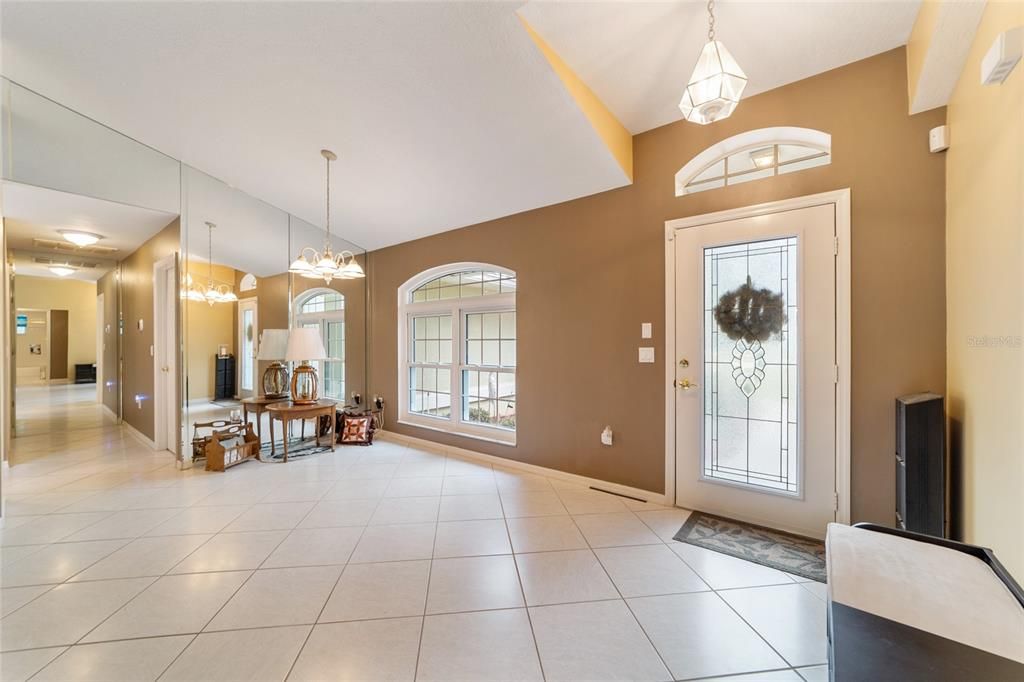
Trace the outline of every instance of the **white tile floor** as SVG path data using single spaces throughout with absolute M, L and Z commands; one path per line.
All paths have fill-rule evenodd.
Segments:
M 333 454 L 282 464 L 247 463 L 224 474 L 176 470 L 169 454 L 154 454 L 113 426 L 16 440 L 17 454 L 5 480 L 8 517 L 0 533 L 0 679 L 13 680 L 417 679 L 422 680 L 666 680 L 734 676 L 738 680 L 825 680 L 825 590 L 787 574 L 671 540 L 688 512 L 634 503 L 544 477 L 515 473 L 382 441 L 369 448 L 340 448 Z

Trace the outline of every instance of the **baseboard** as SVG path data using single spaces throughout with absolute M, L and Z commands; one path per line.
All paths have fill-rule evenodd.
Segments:
M 127 421 L 122 421 L 121 425 L 129 435 L 133 437 L 149 447 L 151 449 L 158 450 L 155 441 L 146 436 L 128 423 Z
M 106 405 L 101 403 L 101 408 L 105 415 L 109 416 L 112 420 L 119 421 L 117 414 Z
M 463 448 L 445 445 L 424 439 L 380 429 L 375 436 L 384 440 L 413 445 L 419 448 L 462 459 L 490 464 L 501 468 L 544 476 L 588 487 L 596 487 L 605 491 L 640 499 L 650 503 L 672 506 L 665 494 L 638 489 L 633 487 L 566 472 L 537 465 L 486 454 Z

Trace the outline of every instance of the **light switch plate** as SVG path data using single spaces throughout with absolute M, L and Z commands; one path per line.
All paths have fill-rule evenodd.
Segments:
M 655 363 L 655 349 L 652 347 L 639 347 L 638 352 L 639 350 L 638 358 L 640 363 Z
M 652 338 L 652 323 L 646 322 L 642 323 L 641 336 L 642 338 L 647 339 Z

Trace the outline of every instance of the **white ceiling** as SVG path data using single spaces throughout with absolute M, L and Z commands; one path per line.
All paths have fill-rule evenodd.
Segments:
M 633 134 L 638 133 L 681 119 L 678 102 L 708 33 L 706 2 L 565 2 L 546 0 L 531 0 L 518 11 Z M 716 37 L 723 41 L 749 77 L 745 98 L 906 44 L 921 0 L 799 1 L 724 1 L 715 4 Z
M 4 215 L 8 247 L 14 254 L 16 274 L 54 277 L 47 265 L 35 263 L 33 258 L 40 256 L 72 261 L 81 260 L 96 263 L 98 267 L 91 269 L 81 269 L 68 278 L 95 281 L 119 260 L 124 258 L 173 220 L 175 216 L 167 213 L 11 182 L 4 182 L 2 187 Z M 59 233 L 60 229 L 77 229 L 98 234 L 104 237 L 97 245 L 119 249 L 116 253 L 109 256 L 100 256 L 84 253 L 76 254 L 36 247 L 32 241 L 37 238 L 64 241 Z
M 514 11 L 520 3 L 284 3 L 15 2 L 2 2 L 4 75 L 304 219 L 323 225 L 324 185 L 321 147 L 336 150 L 334 209 L 335 230 L 365 248 L 375 248 L 621 186 L 627 178 L 526 33 Z
M 323 225 L 323 163 L 318 151 L 325 147 L 338 151 L 333 200 L 335 231 L 368 250 L 624 185 L 628 180 L 526 33 L 515 13 L 519 10 L 633 133 L 679 119 L 676 103 L 706 33 L 704 3 L 570 2 L 243 2 L 5 2 L 1 9 L 4 75 L 308 221 Z M 750 77 L 749 95 L 904 44 L 917 10 L 918 1 L 857 2 L 725 2 L 718 5 L 719 31 Z

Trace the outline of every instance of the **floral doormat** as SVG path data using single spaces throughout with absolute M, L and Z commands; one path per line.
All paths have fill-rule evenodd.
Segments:
M 824 542 L 743 522 L 694 511 L 673 539 L 746 560 L 821 582 L 826 582 L 825 546 Z

